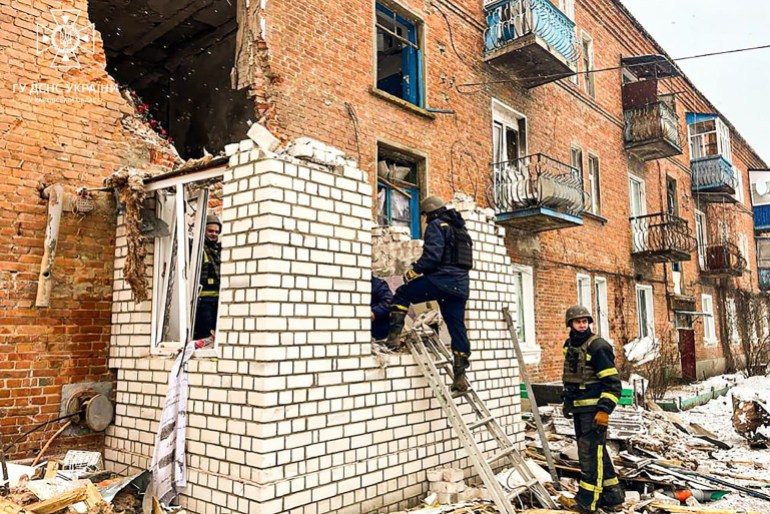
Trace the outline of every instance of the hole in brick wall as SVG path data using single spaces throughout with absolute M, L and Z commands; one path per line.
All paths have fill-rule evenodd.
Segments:
M 235 1 L 211 0 L 91 0 L 89 4 L 89 17 L 100 32 L 104 43 L 108 71 L 120 84 L 136 92 L 141 101 L 147 105 L 157 131 L 162 133 L 160 127 L 170 136 L 182 157 L 188 158 L 201 156 L 204 148 L 215 155 L 228 143 L 242 139 L 248 129 L 247 121 L 253 112 L 253 105 L 246 92 L 231 89 L 230 73 L 235 59 L 237 23 Z

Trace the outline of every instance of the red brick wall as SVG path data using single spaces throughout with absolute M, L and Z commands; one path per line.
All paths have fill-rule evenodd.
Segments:
M 71 195 L 77 187 L 100 187 L 104 178 L 123 165 L 139 166 L 164 160 L 162 146 L 155 142 L 147 142 L 123 129 L 122 121 L 134 111 L 116 90 L 97 94 L 73 89 L 90 85 L 107 87 L 114 83 L 104 70 L 104 56 L 98 39 L 96 54 L 78 53 L 82 68 L 65 71 L 49 66 L 51 55 L 36 57 L 36 22 L 49 27 L 56 26 L 46 3 L 28 1 L 0 2 L 0 168 L 3 177 L 0 186 L 0 388 L 0 439 L 4 445 L 34 424 L 59 415 L 61 386 L 71 383 L 112 380 L 106 361 L 111 309 L 115 222 L 115 207 L 111 194 L 97 193 L 95 210 L 85 215 L 73 215 L 65 202 L 53 272 L 53 286 L 49 309 L 34 307 L 47 218 L 47 201 L 41 197 L 41 188 L 58 182 Z M 10 453 L 17 457 L 32 456 L 60 426 L 58 422 L 23 439 Z M 101 434 L 74 439 L 65 436 L 54 442 L 53 449 L 100 443 Z M 86 1 L 51 3 L 50 8 L 78 9 L 86 18 Z M 60 85 L 49 94 L 29 94 L 32 84 Z
M 360 160 L 363 169 L 374 171 L 377 141 L 395 143 L 427 155 L 427 181 L 429 194 L 452 195 L 452 185 L 484 202 L 491 151 L 491 104 L 494 97 L 528 117 L 528 153 L 543 153 L 568 163 L 571 143 L 580 145 L 586 159 L 589 152 L 600 157 L 603 213 L 607 220 L 585 217 L 583 227 L 536 235 L 511 231 L 507 239 L 513 260 L 535 266 L 537 341 L 544 350 L 542 363 L 533 369 L 537 379 L 558 379 L 561 365 L 560 346 L 564 338 L 563 309 L 576 302 L 576 272 L 608 278 L 611 334 L 618 345 L 638 334 L 634 286 L 637 281 L 654 287 L 656 332 L 663 333 L 672 321 L 665 292 L 674 290 L 661 264 L 649 265 L 632 260 L 629 219 L 628 171 L 646 179 L 648 214 L 663 211 L 666 174 L 678 181 L 680 215 L 688 221 L 694 237 L 694 202 L 690 182 L 688 148 L 682 156 L 646 163 L 633 160 L 623 148 L 620 69 L 595 74 L 596 99 L 586 96 L 581 75 L 579 87 L 566 80 L 527 90 L 514 83 L 486 85 L 457 92 L 456 84 L 497 81 L 511 78 L 482 62 L 482 1 L 428 2 L 412 0 L 398 2 L 424 21 L 427 106 L 454 110 L 454 115 L 437 114 L 434 120 L 371 94 L 374 77 L 374 0 L 310 1 L 301 3 L 271 2 L 264 13 L 270 69 L 274 76 L 275 125 L 289 137 L 307 135 L 335 145 Z M 622 56 L 661 53 L 612 0 L 578 0 L 576 8 L 578 35 L 585 31 L 594 39 L 594 68 L 616 67 Z M 678 96 L 679 126 L 686 142 L 685 112 L 713 112 L 712 106 L 683 78 L 663 82 L 663 92 L 685 91 Z M 700 308 L 701 281 L 695 258 L 684 264 L 687 293 L 696 298 Z M 741 169 L 759 161 L 734 134 L 734 160 Z M 696 322 L 697 359 L 718 359 L 722 350 L 703 347 L 701 322 Z M 741 211 L 737 228 L 751 235 L 751 215 Z M 350 119 L 350 106 L 356 113 L 357 125 Z M 756 273 L 750 275 L 752 287 L 756 287 Z

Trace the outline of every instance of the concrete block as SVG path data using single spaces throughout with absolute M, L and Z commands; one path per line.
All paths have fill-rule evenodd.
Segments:
M 428 482 L 437 482 L 442 480 L 443 478 L 443 474 L 444 470 L 442 469 L 439 469 L 435 470 L 428 470 L 426 474 L 427 474 L 427 478 Z
M 447 468 L 443 470 L 443 477 L 444 481 L 449 482 L 461 482 L 464 478 L 464 473 L 462 469 L 456 468 Z
M 465 485 L 463 481 L 456 482 L 439 481 L 430 483 L 430 490 L 437 493 L 460 493 L 465 489 Z
M 260 149 L 270 152 L 275 151 L 281 142 L 266 128 L 258 123 L 253 123 L 250 128 L 247 135 L 253 142 L 257 144 Z
M 454 493 L 437 493 L 437 497 L 438 503 L 443 504 L 448 504 L 457 503 L 459 500 L 459 495 Z

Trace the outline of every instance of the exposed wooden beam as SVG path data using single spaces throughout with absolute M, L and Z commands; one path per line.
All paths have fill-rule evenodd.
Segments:
M 170 56 L 166 61 L 164 66 L 167 70 L 172 71 L 184 60 L 193 54 L 204 50 L 218 41 L 226 37 L 238 29 L 236 19 L 232 19 L 210 32 L 185 44 L 176 46 L 169 51 Z
M 189 18 L 201 10 L 212 4 L 213 0 L 196 0 L 184 8 L 178 11 L 172 16 L 151 30 L 132 44 L 124 49 L 122 52 L 128 55 L 133 55 L 164 35 Z

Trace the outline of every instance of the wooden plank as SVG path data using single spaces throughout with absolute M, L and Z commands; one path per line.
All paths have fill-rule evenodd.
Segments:
M 75 503 L 86 500 L 87 494 L 87 487 L 81 487 L 64 493 L 56 497 L 33 504 L 26 507 L 26 510 L 34 514 L 50 514 L 65 508 Z
M 94 507 L 98 505 L 104 501 L 100 493 L 97 488 L 92 482 L 88 482 L 86 486 L 85 502 L 88 507 Z
M 54 461 L 48 461 L 44 475 L 44 479 L 55 479 L 59 468 L 58 462 Z
M 163 514 L 163 512 L 161 508 L 160 503 L 157 497 L 153 496 L 152 499 L 152 514 Z
M 48 195 L 48 204 L 47 221 L 44 246 L 44 252 L 40 268 L 35 306 L 38 307 L 48 307 L 53 283 L 53 267 L 59 233 L 60 222 L 63 208 L 64 194 L 64 190 L 61 185 L 57 184 L 45 189 L 44 193 Z

